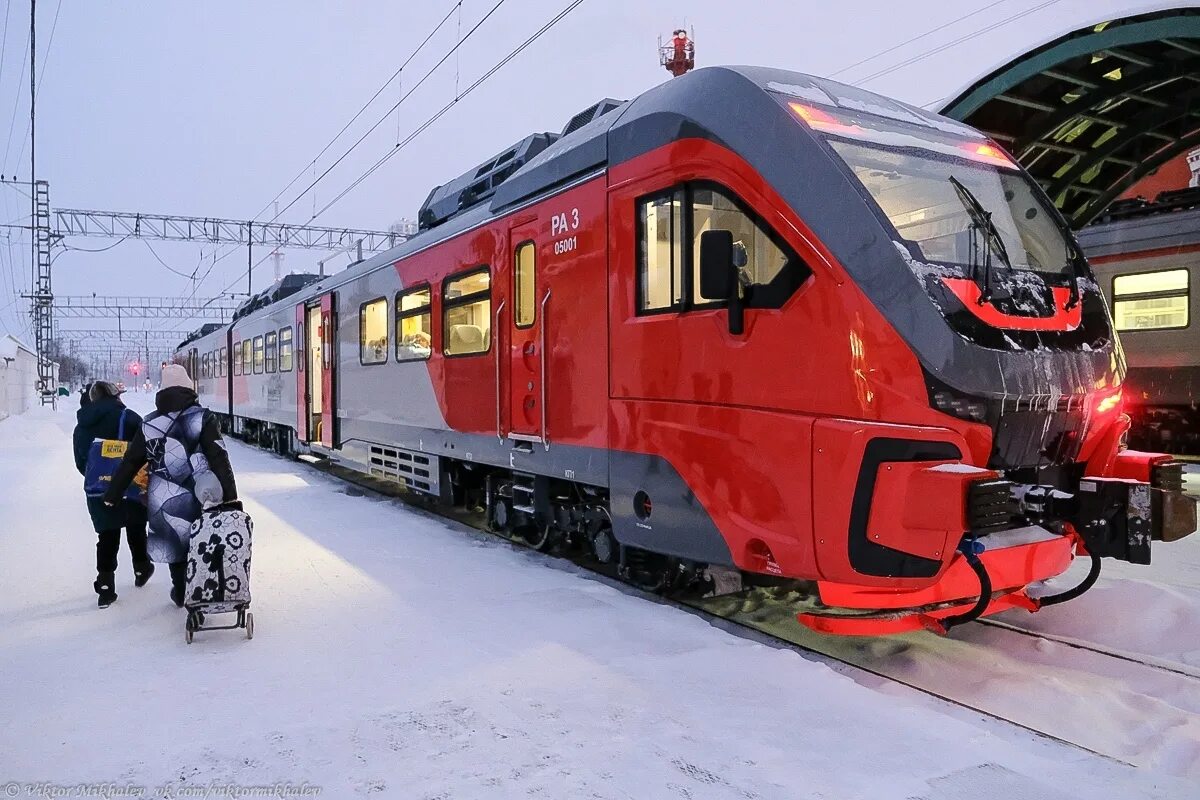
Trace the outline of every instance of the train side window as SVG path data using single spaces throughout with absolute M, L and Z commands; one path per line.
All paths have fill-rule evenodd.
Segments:
M 359 309 L 360 331 L 360 363 L 364 365 L 381 364 L 387 362 L 388 346 L 388 301 L 382 297 L 362 304 Z
M 639 249 L 638 256 L 637 305 L 638 313 L 677 310 L 682 307 L 683 294 L 683 224 L 684 192 L 681 188 L 668 193 L 644 199 L 637 203 L 637 218 Z
M 201 358 L 200 367 L 200 376 L 202 379 L 208 377 L 207 373 L 208 369 L 208 354 L 202 354 Z
M 232 367 L 234 376 L 238 376 L 242 375 L 241 342 L 238 341 L 233 343 L 232 356 Z
M 699 288 L 699 243 L 702 233 L 708 230 L 730 230 L 736 245 L 740 245 L 746 255 L 746 263 L 740 272 L 748 307 L 779 308 L 812 273 L 763 221 L 750 211 L 728 190 L 714 184 L 700 183 L 693 186 L 690 193 L 691 227 L 691 267 L 692 305 L 699 305 L 712 302 L 701 296 Z
M 638 201 L 638 249 L 637 311 L 641 314 L 662 311 L 684 311 L 721 303 L 701 296 L 699 288 L 699 239 L 707 230 L 729 230 L 745 255 L 746 263 L 741 269 L 740 287 L 746 306 L 752 308 L 780 308 L 812 273 L 793 250 L 731 191 L 714 183 L 696 181 Z
M 218 365 L 219 377 L 227 377 L 228 361 L 228 351 L 227 347 L 222 347 L 220 350 L 219 360 Z
M 277 334 L 274 330 L 265 334 L 264 340 L 265 356 L 265 373 L 276 373 L 277 363 Z
M 265 356 L 264 337 L 260 335 L 253 338 L 253 373 L 259 374 L 263 373 L 265 362 Z
M 397 294 L 395 299 L 396 329 L 396 361 L 426 360 L 431 356 L 432 336 L 431 291 L 428 284 L 408 289 Z
M 491 320 L 490 271 L 486 266 L 467 273 L 447 278 L 443 285 L 443 349 L 446 356 L 468 355 L 488 352 L 490 345 Z
M 527 328 L 532 326 L 536 317 L 536 248 L 534 242 L 528 240 L 517 247 L 514 258 L 514 269 L 515 323 L 517 328 Z
M 252 364 L 252 340 L 248 338 L 242 341 L 242 349 L 243 375 L 249 375 L 253 373 Z
M 278 366 L 279 372 L 290 372 L 293 368 L 293 328 L 290 326 L 278 330 L 279 363 Z
M 1190 312 L 1189 283 L 1189 270 L 1184 268 L 1114 276 L 1113 282 L 1113 313 L 1116 330 L 1123 331 L 1157 330 L 1188 327 Z

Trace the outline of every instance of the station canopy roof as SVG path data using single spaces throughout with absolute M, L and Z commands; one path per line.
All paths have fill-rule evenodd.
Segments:
M 1200 145 L 1200 7 L 1162 9 L 1090 25 L 1061 36 L 1027 52 L 976 80 L 942 106 L 941 113 L 987 132 L 1010 151 L 1043 186 L 1071 224 L 1079 228 L 1095 218 L 1141 178 L 1169 160 Z

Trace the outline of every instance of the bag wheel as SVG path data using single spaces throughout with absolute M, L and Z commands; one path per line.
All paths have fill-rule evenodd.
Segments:
M 248 612 L 245 615 L 245 621 L 246 637 L 248 640 L 253 638 L 254 632 L 254 618 L 252 613 Z

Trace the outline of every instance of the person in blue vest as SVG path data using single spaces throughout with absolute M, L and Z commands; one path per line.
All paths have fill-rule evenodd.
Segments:
M 156 411 L 147 416 L 129 447 L 104 497 L 104 503 L 116 505 L 140 468 L 149 463 L 148 515 L 150 531 L 148 546 L 150 556 L 155 562 L 168 563 L 172 580 L 171 599 L 178 606 L 183 607 L 186 584 L 186 571 L 191 524 L 199 519 L 204 508 L 237 500 L 236 484 L 216 415 L 199 404 L 192 381 L 185 368 L 175 363 L 162 367 L 161 387 L 155 398 Z
M 104 504 L 100 497 L 85 496 L 88 510 L 97 536 L 96 553 L 96 578 L 94 585 L 99 608 L 106 608 L 116 600 L 115 579 L 122 528 L 124 528 L 133 564 L 135 586 L 144 586 L 155 570 L 147 551 L 146 508 L 136 500 L 123 499 L 111 506 Z M 98 381 L 90 385 L 87 395 L 81 396 L 81 407 L 77 412 L 77 423 L 73 435 L 74 462 L 81 475 L 85 474 L 89 451 L 94 439 L 103 439 L 132 441 L 139 431 L 142 423 L 140 416 L 125 407 L 120 398 L 120 391 L 111 382 Z

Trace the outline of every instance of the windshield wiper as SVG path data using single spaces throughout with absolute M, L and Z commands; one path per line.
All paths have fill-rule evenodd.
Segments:
M 976 275 L 977 269 L 976 248 L 972 240 L 972 278 L 980 288 L 979 304 L 981 305 L 992 300 L 995 295 L 992 285 L 992 254 L 993 248 L 1008 269 L 1012 271 L 1012 264 L 1003 240 L 992 218 L 992 213 L 986 210 L 971 191 L 963 183 L 953 176 L 949 176 L 949 180 L 954 187 L 957 195 L 972 221 L 972 228 L 984 232 L 986 245 L 983 267 L 982 285 Z M 1007 298 L 1006 292 L 999 296 Z

